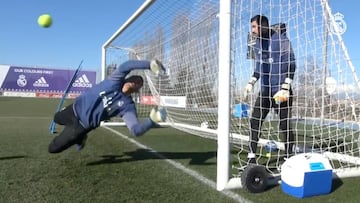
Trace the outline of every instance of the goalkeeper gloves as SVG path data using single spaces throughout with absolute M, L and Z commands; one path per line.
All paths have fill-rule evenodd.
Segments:
M 161 62 L 156 59 L 152 59 L 154 60 L 151 60 L 150 64 L 150 68 L 153 73 L 158 76 L 159 74 L 163 74 L 165 73 L 165 69 Z
M 281 90 L 280 90 L 273 96 L 273 100 L 274 98 L 276 104 L 281 104 L 279 103 L 285 102 L 287 101 L 290 95 L 290 87 L 292 80 L 290 78 L 286 78 L 284 84 L 281 85 Z
M 244 98 L 246 99 L 248 95 L 248 94 L 252 92 L 255 84 L 257 80 L 257 78 L 253 77 L 252 76 L 248 83 L 245 87 L 244 94 Z
M 149 118 L 150 116 L 150 118 L 154 123 L 163 122 L 165 121 L 167 116 L 166 111 L 164 108 L 161 108 L 155 107 L 151 110 Z

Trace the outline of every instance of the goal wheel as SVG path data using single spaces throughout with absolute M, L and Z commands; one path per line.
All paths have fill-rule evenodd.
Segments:
M 263 166 L 254 164 L 249 164 L 244 170 L 241 175 L 241 181 L 242 187 L 251 193 L 258 193 L 263 192 L 267 188 L 268 178 L 268 173 Z

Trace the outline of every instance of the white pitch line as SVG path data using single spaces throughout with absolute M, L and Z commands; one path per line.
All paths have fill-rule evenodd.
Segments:
M 127 136 L 111 128 L 106 126 L 101 126 L 104 128 L 114 133 L 124 139 L 132 143 L 138 147 L 149 150 L 152 153 L 158 157 L 162 159 L 176 168 L 193 177 L 208 186 L 216 190 L 216 183 L 213 181 L 205 177 L 197 172 L 186 167 L 180 163 L 169 159 L 151 148 L 146 146 Z M 226 196 L 238 202 L 244 203 L 243 202 L 249 203 L 253 203 L 251 201 L 246 199 L 238 194 L 233 192 L 229 190 L 225 190 L 221 191 L 218 191 L 224 194 Z

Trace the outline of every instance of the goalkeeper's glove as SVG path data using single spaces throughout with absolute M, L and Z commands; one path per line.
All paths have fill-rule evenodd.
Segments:
M 153 73 L 158 76 L 159 74 L 163 74 L 165 73 L 165 69 L 162 63 L 156 59 L 152 59 L 154 60 L 151 60 L 150 64 L 150 68 Z
M 274 101 L 275 99 L 276 104 L 281 104 L 279 103 L 285 102 L 287 101 L 290 95 L 290 87 L 292 80 L 290 78 L 286 78 L 284 83 L 281 86 L 281 90 L 278 91 L 273 97 Z
M 252 92 L 255 84 L 257 80 L 257 78 L 253 77 L 252 76 L 248 83 L 245 87 L 244 94 L 244 98 L 246 99 L 248 95 L 248 94 Z
M 154 107 L 151 111 L 149 116 L 150 118 L 154 123 L 163 122 L 166 120 L 167 114 L 165 109 L 163 108 Z

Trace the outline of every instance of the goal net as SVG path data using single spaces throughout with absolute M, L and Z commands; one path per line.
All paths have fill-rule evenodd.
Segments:
M 195 135 L 218 140 L 218 157 L 217 188 L 221 190 L 231 185 L 231 181 L 236 179 L 246 165 L 249 148 L 249 121 L 259 88 L 259 81 L 255 87 L 254 93 L 245 98 L 242 93 L 254 70 L 254 61 L 252 57 L 251 39 L 248 34 L 251 30 L 250 18 L 259 14 L 267 16 L 271 25 L 283 25 L 274 29 L 285 33 L 291 42 L 296 60 L 296 71 L 292 85 L 294 93 L 291 122 L 295 138 L 295 153 L 312 152 L 321 153 L 329 159 L 338 177 L 360 176 L 359 141 L 359 109 L 358 104 L 360 85 L 356 71 L 350 59 L 340 33 L 340 27 L 326 0 L 315 1 L 311 0 L 264 0 L 260 1 L 228 0 L 220 1 L 214 0 L 171 1 L 161 0 L 148 0 L 119 28 L 103 46 L 102 75 L 103 79 L 121 63 L 129 59 L 148 59 L 157 58 L 167 67 L 166 76 L 156 77 L 150 72 L 142 72 L 147 81 L 140 93 L 133 98 L 137 101 L 139 117 L 146 117 L 153 105 L 164 106 L 169 114 L 166 125 Z M 269 173 L 277 175 L 283 161 L 284 141 L 279 132 L 279 116 L 271 109 L 262 126 L 260 139 L 256 153 L 257 163 L 265 166 Z M 267 145 L 269 141 L 275 142 L 277 150 L 267 151 Z M 103 125 L 122 125 L 121 120 L 111 120 Z

